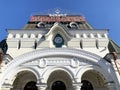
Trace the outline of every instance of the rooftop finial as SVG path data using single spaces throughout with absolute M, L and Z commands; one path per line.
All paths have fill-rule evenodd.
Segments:
M 66 16 L 68 14 L 64 13 L 61 13 L 60 9 L 57 8 L 54 12 L 53 14 L 49 14 L 49 16 Z
M 59 14 L 60 12 L 59 8 L 58 10 L 57 8 L 55 11 L 56 14 Z

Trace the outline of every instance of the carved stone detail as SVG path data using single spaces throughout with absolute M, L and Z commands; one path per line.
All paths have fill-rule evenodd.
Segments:
M 39 60 L 39 67 L 43 68 L 46 67 L 47 64 L 45 59 L 43 58 Z
M 55 59 L 43 58 L 28 62 L 27 62 L 21 65 L 24 66 L 37 66 L 41 68 L 44 68 L 48 66 L 71 66 L 72 68 L 76 68 L 80 66 L 81 64 L 81 66 L 89 64 L 94 64 L 84 59 L 74 58 L 76 57 L 73 58 L 69 58 L 59 59 Z
M 71 59 L 71 66 L 74 67 L 78 67 L 79 65 L 79 60 L 75 58 Z

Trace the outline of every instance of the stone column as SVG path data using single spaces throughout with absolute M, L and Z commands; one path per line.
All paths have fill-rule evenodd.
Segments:
M 76 90 L 81 90 L 82 83 L 74 83 L 73 85 L 73 89 Z
M 38 90 L 47 90 L 47 84 L 45 83 L 39 83 L 36 85 L 38 88 Z

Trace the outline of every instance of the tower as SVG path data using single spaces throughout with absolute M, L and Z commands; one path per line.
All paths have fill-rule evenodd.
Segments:
M 87 22 L 83 16 L 79 15 L 73 15 L 61 14 L 58 10 L 55 14 L 43 15 L 35 15 L 31 16 L 28 22 L 23 28 L 22 30 L 8 30 L 8 37 L 0 43 L 1 53 L 2 62 L 0 72 L 0 90 L 62 90 L 107 90 L 105 89 L 112 90 L 119 90 L 120 81 L 118 80 L 119 76 L 119 56 L 120 48 L 113 41 L 108 38 L 108 30 L 104 29 L 98 30 L 91 27 Z M 118 58 L 115 58 L 117 54 Z M 117 59 L 117 62 L 113 61 Z

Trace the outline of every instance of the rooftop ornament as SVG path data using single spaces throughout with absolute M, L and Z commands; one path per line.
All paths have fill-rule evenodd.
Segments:
M 51 14 L 48 15 L 51 16 L 66 16 L 68 14 L 64 13 L 62 14 L 60 10 L 58 8 L 57 10 L 56 8 L 55 13 Z
M 60 9 L 58 9 L 54 10 L 54 11 L 47 14 L 46 16 L 46 14 L 42 15 L 44 14 L 39 14 L 31 16 L 30 18 L 30 22 L 85 22 L 85 18 L 83 16 L 79 15 L 69 15 L 65 12 L 63 11 L 62 13 Z

